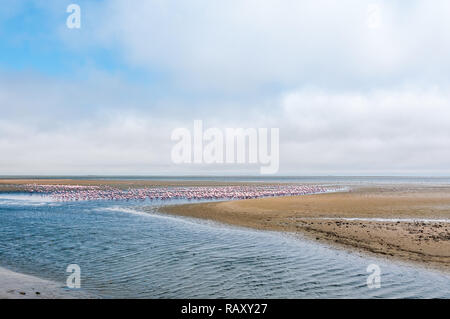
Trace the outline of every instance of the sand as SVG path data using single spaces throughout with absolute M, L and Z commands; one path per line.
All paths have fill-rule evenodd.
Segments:
M 365 187 L 346 193 L 334 193 L 302 196 L 269 198 L 234 201 L 165 206 L 160 208 L 160 212 L 184 216 L 207 219 L 229 224 L 260 229 L 300 233 L 316 240 L 383 256 L 419 263 L 423 265 L 450 271 L 450 223 L 444 221 L 450 221 L 450 187 L 399 185 L 393 186 Z M 361 218 L 361 220 L 350 220 L 353 218 Z
M 0 299 L 66 299 L 89 298 L 93 297 L 84 292 L 80 291 L 72 291 L 63 289 L 62 285 L 57 283 L 32 276 L 14 272 L 0 267 Z

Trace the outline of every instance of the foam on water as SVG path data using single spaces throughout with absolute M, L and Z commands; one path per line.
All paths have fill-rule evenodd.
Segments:
M 6 194 L 0 194 L 0 207 L 3 206 L 40 206 L 53 205 L 57 204 L 52 197 L 47 195 L 41 194 L 32 194 L 34 195 L 19 193 L 8 193 Z
M 25 202 L 54 202 L 54 201 L 51 196 L 49 196 L 41 194 L 37 194 L 29 195 L 31 194 L 13 193 L 9 193 L 4 194 L 0 194 L 0 201 L 3 200 L 18 201 L 22 203 Z

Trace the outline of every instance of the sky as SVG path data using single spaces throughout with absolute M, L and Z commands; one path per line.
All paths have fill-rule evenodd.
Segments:
M 220 128 L 279 128 L 280 175 L 450 175 L 450 36 L 450 2 L 443 0 L 430 1 L 292 0 L 197 0 L 187 1 L 153 0 L 143 1 L 107 0 L 5 0 L 0 7 L 0 175 L 248 175 L 259 174 L 259 164 L 175 164 L 171 159 L 171 132 L 180 127 L 191 129 L 195 120 L 202 120 L 205 127 Z M 81 7 L 81 28 L 67 28 L 67 7 L 73 3 Z

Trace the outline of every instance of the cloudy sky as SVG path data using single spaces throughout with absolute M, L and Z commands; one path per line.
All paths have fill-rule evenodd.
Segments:
M 101 1 L 63 0 L 5 0 L 0 8 L 0 174 L 259 174 L 259 165 L 175 165 L 171 160 L 171 132 L 178 127 L 192 128 L 194 120 L 203 120 L 205 127 L 280 128 L 280 175 L 450 175 L 450 18 L 450 2 L 445 0 L 426 1 L 294 0 L 203 0 L 181 1 L 159 0 L 138 1 L 116 0 Z M 70 29 L 66 27 L 67 5 L 77 3 L 81 9 L 81 29 Z

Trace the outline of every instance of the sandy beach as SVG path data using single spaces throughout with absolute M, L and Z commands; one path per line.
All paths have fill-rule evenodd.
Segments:
M 396 185 L 396 186 L 362 187 L 347 193 L 333 193 L 302 196 L 270 198 L 168 206 L 160 208 L 160 212 L 184 216 L 207 219 L 229 224 L 259 229 L 291 232 L 304 234 L 313 239 L 383 256 L 420 263 L 424 265 L 450 271 L 450 208 L 450 188 L 445 186 L 428 186 Z

